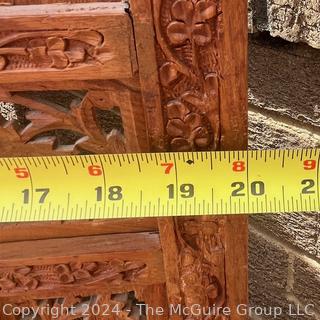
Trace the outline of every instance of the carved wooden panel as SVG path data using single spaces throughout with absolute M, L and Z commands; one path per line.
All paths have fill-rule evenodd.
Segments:
M 219 80 L 221 76 L 219 61 L 218 41 L 221 36 L 221 6 L 220 1 L 188 1 L 184 0 L 176 1 L 165 0 L 161 1 L 154 1 L 154 14 L 156 33 L 158 44 L 157 52 L 159 69 L 159 75 L 162 86 L 162 100 L 165 117 L 165 126 L 169 144 L 171 149 L 179 151 L 194 150 L 217 149 L 219 145 L 220 131 L 219 120 Z
M 31 299 L 58 296 L 78 291 L 89 290 L 93 292 L 101 290 L 107 290 L 114 293 L 120 290 L 132 290 L 141 286 L 164 283 L 164 276 L 159 234 L 144 233 L 126 234 L 120 234 L 41 240 L 6 243 L 0 244 L 0 301 Z
M 109 153 L 138 151 L 146 144 L 143 115 L 136 109 L 140 99 L 135 94 L 125 90 L 118 93 L 107 91 L 54 91 L 38 93 L 32 92 L 23 92 L 4 95 L 0 95 L 0 100 L 10 106 L 16 116 L 10 119 L 5 119 L 5 113 L 2 114 L 0 125 L 0 152 L 1 156 L 26 155 L 71 154 L 94 153 Z M 134 136 L 133 129 L 138 136 Z
M 132 76 L 136 68 L 132 31 L 130 17 L 125 11 L 126 5 L 121 3 L 115 4 L 102 3 L 93 5 L 89 4 L 61 4 L 1 7 L 0 26 L 0 83 L 27 81 L 75 79 L 97 79 L 124 78 Z
M 22 293 L 27 290 L 29 291 L 36 290 L 45 290 L 66 289 L 76 285 L 90 285 L 101 281 L 113 285 L 122 285 L 126 282 L 137 280 L 141 277 L 147 277 L 146 267 L 146 263 L 139 261 L 130 261 L 114 259 L 107 261 L 92 261 L 80 263 L 76 262 L 36 266 L 38 265 L 31 265 L 11 267 L 6 267 L 0 268 L 0 295 L 9 293 L 14 294 Z

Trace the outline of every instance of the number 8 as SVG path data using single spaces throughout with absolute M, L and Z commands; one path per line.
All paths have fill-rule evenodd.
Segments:
M 121 200 L 123 196 L 122 193 L 122 188 L 119 186 L 112 186 L 109 188 L 109 192 L 108 199 L 112 201 Z

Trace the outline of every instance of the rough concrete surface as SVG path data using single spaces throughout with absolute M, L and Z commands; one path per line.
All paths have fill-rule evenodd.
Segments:
M 253 30 L 265 31 L 269 31 L 272 36 L 279 36 L 286 40 L 294 42 L 305 42 L 309 45 L 315 48 L 320 48 L 320 0 L 250 0 L 250 5 L 252 14 Z
M 320 259 L 320 214 L 308 213 L 310 214 L 294 213 L 289 214 L 269 215 L 259 215 L 251 216 L 251 221 L 252 221 L 265 229 L 272 234 L 272 235 L 281 239 L 289 245 L 293 246 L 308 253 L 309 255 Z
M 265 239 L 251 228 L 250 232 L 249 253 L 250 251 L 249 268 L 249 284 L 250 304 L 251 306 L 272 307 L 279 306 L 286 309 L 286 288 L 288 264 L 288 253 L 282 248 L 271 243 Z
M 277 112 L 278 115 L 287 117 L 305 124 L 312 125 L 316 127 L 320 127 L 320 50 L 313 49 L 305 45 L 296 45 L 280 40 L 273 39 L 265 35 L 261 35 L 258 37 L 252 36 L 249 45 L 249 102 L 259 108 L 270 111 Z
M 303 128 L 284 123 L 276 120 L 271 116 L 262 114 L 257 112 L 249 111 L 249 147 L 252 149 L 281 148 L 296 148 L 319 147 L 320 143 L 320 135 L 311 132 Z
M 313 267 L 304 261 L 298 256 L 297 258 L 295 254 L 269 235 L 262 233 L 252 225 L 250 226 L 249 247 L 249 293 L 250 305 L 253 311 L 257 310 L 262 313 L 255 314 L 254 312 L 250 314 L 250 318 L 254 320 L 258 319 L 265 320 L 269 319 L 290 320 L 319 320 L 319 289 L 320 280 L 319 278 L 320 270 L 315 263 Z M 315 306 L 308 309 L 312 314 L 308 315 L 304 311 L 307 304 L 312 304 Z M 280 314 L 276 315 L 273 313 L 276 308 L 281 309 Z
M 320 268 L 316 265 L 311 265 L 299 258 L 295 258 L 294 262 L 293 271 L 294 269 L 293 278 L 292 290 L 294 295 L 298 297 L 304 305 L 310 304 L 314 305 L 315 311 L 320 314 Z

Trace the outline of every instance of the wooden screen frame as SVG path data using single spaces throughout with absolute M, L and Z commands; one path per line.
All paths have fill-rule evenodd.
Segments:
M 189 150 L 238 150 L 247 148 L 247 15 L 246 0 L 232 0 L 208 1 L 208 8 L 182 5 L 184 1 L 156 0 L 132 0 L 130 4 L 130 13 L 133 25 L 138 71 L 131 79 L 105 80 L 66 80 L 62 82 L 17 82 L 13 84 L 3 83 L 0 87 L 0 98 L 17 103 L 23 102 L 18 91 L 35 90 L 84 89 L 119 99 L 124 92 L 126 96 L 123 102 L 129 106 L 127 116 L 132 139 L 126 151 L 163 151 L 168 150 L 183 151 L 189 146 Z M 208 306 L 212 302 L 232 308 L 231 320 L 247 319 L 237 313 L 236 309 L 239 304 L 247 304 L 247 218 L 243 216 L 225 216 L 221 217 L 177 218 L 158 218 L 158 228 L 160 236 L 166 284 L 151 284 L 145 297 L 154 304 L 180 304 L 187 306 L 198 303 Z M 177 49 L 186 38 L 196 46 L 204 47 L 213 44 L 207 54 L 208 58 L 216 59 L 215 63 L 206 63 L 203 54 L 196 66 L 190 61 L 184 61 Z M 185 18 L 186 32 L 182 35 L 181 22 Z M 170 90 L 183 79 L 179 90 L 175 91 Z M 101 152 L 119 152 L 116 146 Z M 183 127 L 182 134 L 176 126 L 176 118 Z M 183 319 L 183 316 L 175 315 L 170 319 Z M 192 12 L 199 18 L 189 19 Z M 199 83 L 197 89 L 191 84 Z M 216 11 L 209 8 L 213 4 Z M 23 139 L 21 143 L 29 143 Z M 13 149 L 16 153 L 20 149 Z M 176 37 L 175 32 L 181 35 Z

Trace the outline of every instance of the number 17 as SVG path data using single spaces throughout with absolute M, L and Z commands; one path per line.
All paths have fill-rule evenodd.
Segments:
M 45 200 L 50 190 L 49 188 L 39 188 L 34 190 L 36 191 L 34 192 L 42 193 L 40 197 L 39 202 L 40 204 L 44 203 Z M 23 202 L 24 204 L 28 204 L 30 201 L 30 191 L 29 189 L 25 189 L 22 191 L 23 195 Z

